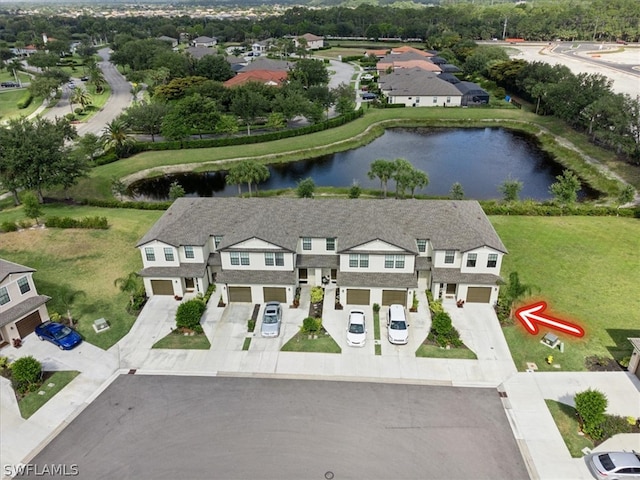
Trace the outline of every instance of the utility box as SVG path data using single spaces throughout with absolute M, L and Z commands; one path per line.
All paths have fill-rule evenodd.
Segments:
M 559 338 L 555 335 L 551 333 L 546 333 L 541 340 L 540 343 L 553 349 L 557 347 L 560 343 L 560 342 Z

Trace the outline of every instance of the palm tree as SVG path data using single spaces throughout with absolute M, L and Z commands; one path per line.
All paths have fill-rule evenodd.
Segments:
M 124 121 L 119 118 L 116 118 L 107 124 L 103 130 L 102 138 L 101 137 L 105 150 L 113 149 L 119 158 L 125 153 L 128 148 L 134 141 L 131 137 L 128 136 L 128 129 Z
M 521 283 L 519 277 L 518 273 L 515 271 L 509 274 L 509 281 L 505 288 L 503 289 L 504 297 L 508 303 L 510 310 L 510 317 L 513 317 L 513 313 L 515 308 L 516 302 L 523 298 L 523 297 L 531 295 L 532 291 L 532 287 L 529 285 Z
M 379 178 L 380 180 L 381 189 L 383 189 L 385 199 L 387 196 L 387 183 L 389 179 L 393 176 L 396 170 L 396 165 L 393 161 L 389 161 L 384 159 L 377 159 L 371 163 L 369 172 L 367 174 L 370 179 Z
M 78 87 L 74 91 L 70 99 L 71 104 L 76 103 L 81 105 L 83 112 L 86 108 L 86 107 L 92 103 L 92 98 L 90 94 L 83 88 Z
M 135 272 L 131 272 L 125 277 L 121 277 L 114 280 L 114 285 L 118 287 L 122 292 L 129 294 L 131 306 L 134 306 L 136 296 L 143 294 L 144 290 L 144 286 L 139 275 Z
M 93 64 L 94 65 L 89 66 L 88 73 L 89 79 L 89 83 L 93 84 L 96 90 L 96 94 L 101 94 L 104 90 L 104 85 L 107 83 L 103 73 L 97 65 Z

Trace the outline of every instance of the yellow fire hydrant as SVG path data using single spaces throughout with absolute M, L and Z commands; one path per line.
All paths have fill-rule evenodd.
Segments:
M 546 358 L 546 361 L 550 366 L 553 362 L 553 357 L 552 355 L 548 355 Z

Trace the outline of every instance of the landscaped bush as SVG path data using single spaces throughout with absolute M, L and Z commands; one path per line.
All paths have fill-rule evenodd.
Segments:
M 20 229 L 28 229 L 32 227 L 33 225 L 33 223 L 29 220 L 21 220 L 17 223 Z
M 204 303 L 207 305 L 213 293 L 215 292 L 216 286 L 215 284 L 210 284 L 203 298 Z
M 194 299 L 181 303 L 177 310 L 176 317 L 176 327 L 192 330 L 198 333 L 204 333 L 200 324 L 201 318 L 206 308 L 206 304 L 200 299 Z
M 86 205 L 107 208 L 125 208 L 145 210 L 167 210 L 172 202 L 121 202 L 115 199 L 111 200 L 84 199 L 79 202 L 83 205 Z
M 79 220 L 68 217 L 60 217 L 54 216 L 48 218 L 45 223 L 46 226 L 52 228 L 73 228 L 96 229 L 109 229 L 107 218 L 98 216 L 92 217 L 85 217 Z
M 564 215 L 593 216 L 612 216 L 633 217 L 635 213 L 635 209 L 629 208 L 616 208 L 612 206 L 601 206 L 584 203 L 578 203 L 574 205 L 562 208 L 559 206 L 545 202 L 541 203 L 530 201 L 504 203 L 500 203 L 494 200 L 479 201 L 486 215 L 513 215 L 536 216 L 560 216 Z
M 588 389 L 575 395 L 575 408 L 582 421 L 582 428 L 583 432 L 589 435 L 592 439 L 597 440 L 601 439 L 603 434 L 601 425 L 606 421 L 605 412 L 608 402 L 605 394 L 597 390 Z
M 18 226 L 13 222 L 6 221 L 2 223 L 0 229 L 1 227 L 2 232 L 13 232 L 18 230 Z
M 319 331 L 322 327 L 322 323 L 321 319 L 317 319 L 312 317 L 308 317 L 303 320 L 302 332 L 307 333 L 315 333 Z
M 18 101 L 16 105 L 18 109 L 23 109 L 28 107 L 31 103 L 33 99 L 33 97 L 30 91 L 26 90 L 22 96 Z
M 379 313 L 380 309 L 381 308 L 379 304 L 375 303 L 373 305 L 373 312 L 375 313 Z
M 310 299 L 311 303 L 319 303 L 323 301 L 324 293 L 323 287 L 315 286 L 311 288 L 311 297 Z
M 625 417 L 614 415 L 605 415 L 605 419 L 599 426 L 600 431 L 602 436 L 601 437 L 602 439 L 606 439 L 620 433 L 632 433 L 632 426 Z
M 453 327 L 451 319 L 448 313 L 442 311 L 434 314 L 432 318 L 431 337 L 442 347 L 450 346 L 453 347 L 458 347 L 462 346 L 462 342 L 459 337 L 459 333 L 455 327 Z
M 256 319 L 250 318 L 252 319 L 248 319 L 247 324 L 248 324 L 247 328 L 248 332 L 254 332 L 256 324 Z
M 18 393 L 25 393 L 37 386 L 42 376 L 42 364 L 32 356 L 26 356 L 18 359 L 10 365 L 14 387 Z

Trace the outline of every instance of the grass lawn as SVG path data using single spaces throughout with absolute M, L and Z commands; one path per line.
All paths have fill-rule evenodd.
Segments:
M 86 122 L 101 110 L 110 96 L 111 92 L 109 85 L 105 85 L 102 93 L 98 94 L 96 92 L 95 86 L 91 85 L 86 85 L 88 93 L 91 95 L 92 101 L 91 105 L 88 105 L 83 112 L 79 114 L 75 114 L 76 121 L 82 122 Z M 80 108 L 80 105 L 74 103 L 74 111 L 78 108 Z
M 540 370 L 557 370 L 543 361 L 547 355 L 554 354 L 554 364 L 559 364 L 562 371 L 584 371 L 584 358 L 593 355 L 612 357 L 618 360 L 631 354 L 632 349 L 627 337 L 640 337 L 640 324 L 636 313 L 640 310 L 640 297 L 637 293 L 640 282 L 640 270 L 637 256 L 640 251 L 640 220 L 617 217 L 539 217 L 491 216 L 491 221 L 510 253 L 504 257 L 501 274 L 506 279 L 511 271 L 518 271 L 521 282 L 534 287 L 534 299 L 546 300 L 551 316 L 578 324 L 585 329 L 585 336 L 580 339 L 558 334 L 565 343 L 564 354 L 538 343 L 540 339 L 548 330 L 543 327 L 536 337 L 528 333 L 520 324 L 503 328 L 503 330 L 518 370 L 526 370 L 526 362 L 535 362 Z
M 56 229 L 32 229 L 0 234 L 0 257 L 36 269 L 34 280 L 39 293 L 53 297 L 47 305 L 49 313 L 56 312 L 66 316 L 67 306 L 64 298 L 76 297 L 70 306 L 73 319 L 78 322 L 77 329 L 87 341 L 105 349 L 113 345 L 128 332 L 136 318 L 125 311 L 129 296 L 119 291 L 114 284 L 115 279 L 142 268 L 142 261 L 135 244 L 161 215 L 161 211 L 144 211 L 124 209 L 104 209 L 95 207 L 52 205 L 44 205 L 45 217 L 53 215 L 81 218 L 87 216 L 106 216 L 111 227 L 107 230 Z M 22 207 L 0 210 L 0 222 L 25 219 Z M 109 330 L 96 334 L 92 327 L 93 320 L 105 317 L 111 326 Z
M 246 337 L 244 340 L 242 350 L 245 351 L 249 350 L 251 341 L 253 339 L 250 337 Z
M 554 400 L 544 400 L 572 457 L 579 458 L 583 456 L 582 449 L 586 447 L 593 449 L 594 445 L 590 439 L 583 435 L 579 435 L 580 429 L 575 408 Z
M 445 358 L 466 359 L 477 359 L 476 355 L 473 351 L 466 347 L 458 348 L 445 349 L 435 345 L 429 345 L 422 343 L 415 353 L 417 357 Z
M 23 109 L 19 109 L 17 106 L 17 102 L 22 98 L 26 91 L 25 88 L 14 88 L 10 89 L 1 89 L 4 91 L 0 91 L 0 120 L 6 120 L 12 118 L 23 116 L 26 117 L 35 111 L 42 103 L 42 98 L 39 97 L 33 98 L 29 106 Z
M 282 347 L 281 351 L 307 352 L 334 353 L 341 353 L 341 348 L 329 334 L 320 333 L 315 339 L 308 337 L 310 336 L 306 333 L 299 332 Z
M 32 415 L 48 401 L 74 379 L 80 372 L 76 371 L 59 371 L 52 374 L 38 390 L 30 393 L 23 397 L 18 403 L 21 414 L 23 418 L 27 419 Z M 37 394 L 41 391 L 47 392 L 42 395 Z M 50 388 L 48 384 L 55 384 Z
M 210 349 L 211 345 L 205 334 L 197 334 L 190 336 L 172 332 L 154 344 L 151 348 L 158 349 L 185 349 L 189 350 L 193 349 L 206 350 Z
M 374 335 L 374 339 L 377 341 L 381 340 L 380 339 L 380 316 L 379 312 L 374 312 L 373 317 Z M 378 342 L 374 346 L 375 351 L 375 355 L 381 355 L 381 346 Z

